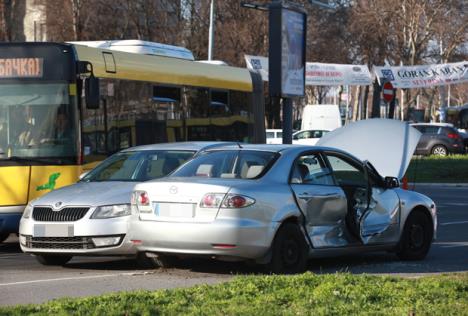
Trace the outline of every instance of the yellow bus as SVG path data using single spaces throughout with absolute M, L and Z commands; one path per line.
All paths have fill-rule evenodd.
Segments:
M 181 48 L 139 41 L 112 41 L 108 42 L 58 43 L 0 43 L 0 241 L 6 239 L 9 233 L 16 233 L 23 210 L 29 201 L 57 188 L 76 182 L 80 174 L 90 169 L 110 154 L 131 146 L 162 142 L 216 140 L 261 143 L 265 143 L 263 84 L 258 74 L 250 72 L 246 69 L 194 61 L 190 54 Z M 139 46 L 142 50 L 138 53 L 126 52 L 130 46 L 130 51 Z

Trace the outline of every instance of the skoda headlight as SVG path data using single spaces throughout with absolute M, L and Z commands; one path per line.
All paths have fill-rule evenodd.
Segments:
M 130 204 L 121 204 L 119 205 L 111 205 L 101 206 L 97 207 L 93 214 L 92 213 L 91 219 L 100 219 L 118 217 L 124 216 L 131 215 L 131 209 Z
M 33 206 L 32 208 L 31 204 L 28 204 L 25 208 L 23 212 L 23 213 L 22 217 L 26 219 L 30 218 L 32 210 L 33 210 Z

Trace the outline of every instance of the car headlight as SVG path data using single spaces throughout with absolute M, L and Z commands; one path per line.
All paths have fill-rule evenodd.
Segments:
M 28 204 L 25 208 L 23 212 L 22 218 L 26 219 L 30 218 L 32 210 L 33 210 L 33 206 L 32 208 L 31 204 Z
M 118 217 L 124 216 L 131 215 L 131 209 L 130 204 L 122 204 L 118 205 L 112 205 L 100 206 L 96 208 L 91 217 L 91 219 L 100 219 Z

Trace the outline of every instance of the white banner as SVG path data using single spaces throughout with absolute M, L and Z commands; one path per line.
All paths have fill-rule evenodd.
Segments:
M 375 75 L 379 78 L 384 78 L 391 81 L 394 88 L 421 88 L 434 86 L 456 84 L 466 82 L 468 82 L 468 61 L 446 64 L 415 66 L 401 66 L 397 67 L 383 66 L 384 67 L 374 66 Z
M 336 64 L 314 63 L 306 63 L 306 85 L 325 86 L 357 85 L 370 85 L 372 81 L 370 71 L 366 65 L 348 65 Z
M 335 64 L 313 63 L 306 63 L 306 85 L 330 86 L 349 85 L 370 85 L 372 81 L 370 71 L 366 65 L 347 65 Z M 257 71 L 261 74 L 263 81 L 268 81 L 268 57 L 245 55 L 246 64 L 248 69 Z

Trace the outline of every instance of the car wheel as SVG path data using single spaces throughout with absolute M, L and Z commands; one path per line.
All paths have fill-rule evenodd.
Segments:
M 305 272 L 308 259 L 308 248 L 302 232 L 296 224 L 290 223 L 284 223 L 279 229 L 274 239 L 272 246 L 272 259 L 267 267 L 269 272 L 276 274 L 292 274 Z
M 3 234 L 0 234 L 0 243 L 1 243 L 6 240 L 9 236 L 9 234 L 7 233 Z
M 67 256 L 47 255 L 37 255 L 35 256 L 38 262 L 44 265 L 51 266 L 60 266 L 64 265 L 69 262 L 72 258 L 72 256 Z
M 431 220 L 423 213 L 419 211 L 413 211 L 409 216 L 406 221 L 403 232 L 396 253 L 399 258 L 403 260 L 421 260 L 425 258 L 430 248 L 433 237 L 433 228 Z
M 442 145 L 436 145 L 432 148 L 431 152 L 433 155 L 442 156 L 447 156 L 448 152 L 446 147 Z
M 144 253 L 139 253 L 137 257 L 137 261 L 139 266 L 143 268 L 170 268 L 176 266 L 179 261 L 177 257 L 175 256 L 158 254 L 157 256 L 153 256 L 149 257 Z

